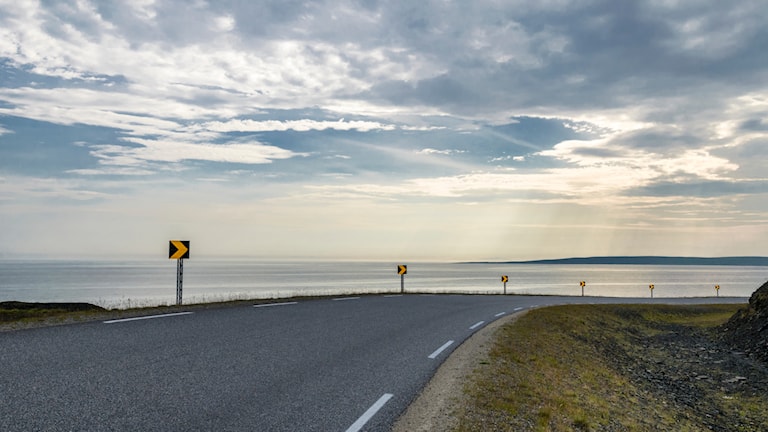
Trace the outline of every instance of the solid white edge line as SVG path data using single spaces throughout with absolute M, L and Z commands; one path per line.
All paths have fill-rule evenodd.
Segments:
M 495 315 L 493 316 L 497 317 L 500 317 L 506 314 L 506 312 L 501 312 Z
M 259 308 L 277 306 L 293 305 L 299 303 L 297 302 L 283 302 L 281 303 L 269 303 L 253 305 L 254 308 Z
M 371 418 L 394 396 L 388 393 L 382 396 L 361 416 L 344 432 L 356 432 L 360 431 Z
M 452 340 L 450 340 L 444 344 L 439 348 L 429 355 L 428 358 L 433 359 L 434 359 L 447 348 L 455 342 Z
M 353 300 L 360 299 L 360 297 L 343 297 L 341 298 L 336 298 L 330 299 L 334 301 L 338 301 Z
M 519 311 L 525 308 L 521 307 L 517 307 L 519 308 L 515 308 L 514 311 Z
M 401 297 L 404 295 L 402 294 L 396 294 L 392 295 L 385 295 L 382 297 L 389 298 L 397 297 Z
M 485 323 L 485 321 L 481 321 L 476 323 L 470 327 L 468 328 L 471 330 L 473 330 Z
M 178 312 L 180 313 L 175 313 L 152 315 L 139 317 L 135 317 L 122 319 L 117 319 L 113 320 L 103 321 L 103 323 L 108 324 L 125 322 L 150 319 L 171 317 L 175 316 L 186 315 L 192 314 L 194 312 Z

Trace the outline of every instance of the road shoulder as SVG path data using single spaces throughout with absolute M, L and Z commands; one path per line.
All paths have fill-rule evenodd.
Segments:
M 499 319 L 491 323 L 473 335 L 458 347 L 438 369 L 433 377 L 420 394 L 393 426 L 392 432 L 417 432 L 448 431 L 454 429 L 456 425 L 458 411 L 465 402 L 464 386 L 470 376 L 480 363 L 486 360 L 495 339 L 496 331 L 501 327 L 516 320 L 527 311 L 523 311 Z

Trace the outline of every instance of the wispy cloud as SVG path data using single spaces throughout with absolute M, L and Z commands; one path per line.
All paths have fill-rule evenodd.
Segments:
M 343 119 L 336 121 L 319 121 L 307 119 L 283 121 L 277 120 L 261 121 L 249 120 L 231 120 L 224 122 L 210 122 L 198 125 L 199 124 L 192 125 L 189 129 L 194 131 L 201 130 L 207 130 L 219 132 L 254 132 L 277 131 L 285 131 L 292 130 L 297 131 L 324 130 L 329 129 L 345 131 L 354 130 L 365 132 L 375 130 L 394 130 L 397 126 L 371 121 L 346 121 Z

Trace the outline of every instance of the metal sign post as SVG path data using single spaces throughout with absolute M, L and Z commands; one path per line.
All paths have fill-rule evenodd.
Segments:
M 183 260 L 189 258 L 190 241 L 174 240 L 169 241 L 169 259 L 177 259 L 177 273 L 176 296 L 176 305 L 182 305 L 183 277 Z
M 583 298 L 584 294 L 584 290 L 586 283 L 585 281 L 580 281 L 581 291 L 581 295 Z
M 651 295 L 651 298 L 653 298 L 653 291 L 655 287 L 655 285 L 654 284 L 650 284 L 649 287 Z
M 506 275 L 501 276 L 501 278 L 503 285 L 503 292 L 505 296 L 507 293 L 507 288 L 508 276 Z
M 716 296 L 719 297 L 719 293 L 720 285 L 718 284 L 719 285 L 715 285 L 716 292 Z
M 404 277 L 406 273 L 407 275 L 407 265 L 398 265 L 397 268 L 397 272 L 401 277 L 401 293 L 404 293 Z
M 176 305 L 182 305 L 183 275 L 183 259 L 177 259 L 177 274 L 176 297 Z

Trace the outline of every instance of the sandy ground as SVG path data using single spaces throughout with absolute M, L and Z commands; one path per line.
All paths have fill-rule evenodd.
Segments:
M 456 416 L 457 410 L 465 402 L 463 389 L 466 382 L 478 364 L 486 359 L 495 339 L 496 330 L 522 316 L 527 311 L 522 311 L 494 321 L 468 339 L 453 352 L 438 370 L 422 392 L 395 424 L 392 432 L 416 432 L 449 431 L 455 427 L 457 421 Z

